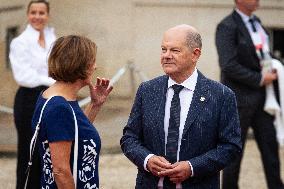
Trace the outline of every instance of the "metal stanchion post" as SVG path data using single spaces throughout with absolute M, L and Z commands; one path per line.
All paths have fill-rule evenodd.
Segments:
M 139 78 L 143 81 L 147 81 L 148 79 L 136 66 L 133 60 L 129 60 L 126 65 L 119 69 L 116 73 L 111 79 L 110 81 L 110 85 L 112 86 L 124 75 L 128 68 L 130 72 L 131 91 L 131 95 L 134 96 L 135 96 L 136 90 L 136 84 L 135 77 L 135 73 L 138 74 Z M 88 104 L 91 100 L 90 96 L 85 98 L 79 101 L 79 106 L 82 107 Z M 4 112 L 6 113 L 13 114 L 13 109 L 8 107 L 2 106 L 0 104 L 0 112 Z
M 111 79 L 110 81 L 110 85 L 113 86 L 125 73 L 129 68 L 130 73 L 131 91 L 131 95 L 135 97 L 136 89 L 135 74 L 139 74 L 138 75 L 142 81 L 146 81 L 149 79 L 139 70 L 138 70 L 136 66 L 132 60 L 129 60 L 126 65 L 119 69 L 116 73 Z M 85 98 L 79 101 L 79 106 L 82 107 L 88 104 L 91 100 L 90 96 Z
M 5 106 L 1 106 L 0 104 L 0 112 L 4 112 L 9 114 L 13 114 L 13 109 Z
M 130 76 L 131 92 L 131 96 L 135 96 L 136 90 L 136 85 L 134 72 L 135 70 L 135 66 L 133 62 L 134 61 L 128 61 L 128 65 L 129 65 L 128 67 L 130 72 Z

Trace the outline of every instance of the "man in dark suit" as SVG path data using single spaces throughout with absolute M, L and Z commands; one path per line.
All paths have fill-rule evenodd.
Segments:
M 284 189 L 280 176 L 278 145 L 276 139 L 276 134 L 273 122 L 274 117 L 264 111 L 265 93 L 265 86 L 277 80 L 277 74 L 273 72 L 262 72 L 261 65 L 261 61 L 270 56 L 269 51 L 269 44 L 268 37 L 258 17 L 252 14 L 259 7 L 259 0 L 235 0 L 236 8 L 232 13 L 221 21 L 217 27 L 216 36 L 216 44 L 219 57 L 219 62 L 221 69 L 221 79 L 222 83 L 229 87 L 234 91 L 236 95 L 242 133 L 242 142 L 244 147 L 248 129 L 251 125 L 260 153 L 264 168 L 267 184 L 269 189 Z M 224 169 L 223 176 L 223 189 L 238 189 L 238 180 L 242 156 L 239 156 L 232 164 Z
M 136 189 L 154 189 L 158 188 L 169 189 L 218 189 L 220 186 L 219 172 L 235 158 L 241 151 L 241 143 L 240 130 L 236 102 L 234 94 L 230 89 L 219 83 L 208 79 L 199 72 L 195 67 L 201 53 L 201 48 L 202 44 L 200 35 L 196 29 L 188 25 L 180 25 L 170 29 L 164 33 L 161 48 L 161 64 L 166 75 L 158 77 L 152 80 L 142 83 L 139 87 L 128 122 L 123 131 L 123 135 L 121 139 L 121 147 L 124 153 L 138 168 L 138 172 L 136 182 Z

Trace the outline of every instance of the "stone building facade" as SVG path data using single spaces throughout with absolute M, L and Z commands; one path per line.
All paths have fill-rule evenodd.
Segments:
M 234 6 L 233 0 L 132 0 L 84 0 L 80 1 L 76 0 L 49 0 L 51 5 L 51 12 L 50 25 L 54 27 L 57 35 L 78 34 L 87 36 L 96 42 L 98 46 L 97 69 L 96 76 L 111 77 L 122 67 L 130 61 L 135 63 L 138 69 L 150 78 L 163 74 L 159 62 L 160 45 L 163 32 L 170 27 L 183 23 L 192 25 L 200 31 L 203 38 L 203 49 L 201 58 L 198 64 L 198 69 L 202 71 L 206 76 L 215 80 L 219 80 L 219 71 L 217 54 L 215 46 L 215 31 L 217 24 L 223 17 L 231 12 Z M 12 107 L 14 97 L 17 86 L 13 79 L 6 56 L 8 51 L 7 47 L 11 36 L 16 35 L 22 31 L 26 24 L 26 6 L 29 1 L 23 0 L 0 0 L 0 105 Z M 283 52 L 284 48 L 279 41 L 283 35 L 284 27 L 284 0 L 262 0 L 260 9 L 256 13 L 262 20 L 264 25 L 268 28 L 272 36 L 272 47 Z M 127 72 L 115 85 L 115 89 L 111 96 L 128 97 L 132 95 L 132 90 L 133 79 L 135 79 L 135 87 L 142 81 L 135 75 L 133 76 Z M 87 92 L 83 90 L 82 94 L 86 96 Z M 282 37 L 282 44 L 284 44 L 284 38 Z

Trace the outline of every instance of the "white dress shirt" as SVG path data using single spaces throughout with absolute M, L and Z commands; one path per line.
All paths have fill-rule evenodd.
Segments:
M 179 95 L 181 108 L 180 117 L 179 135 L 178 144 L 177 157 L 177 161 L 179 161 L 179 155 L 183 131 L 187 116 L 190 106 L 195 88 L 197 81 L 198 73 L 196 68 L 193 73 L 190 77 L 180 84 L 176 83 L 175 81 L 170 78 L 169 77 L 168 84 L 168 89 L 166 94 L 165 115 L 164 120 L 165 142 L 165 155 L 166 153 L 166 148 L 168 132 L 170 113 L 171 100 L 172 100 L 174 93 L 174 89 L 173 91 L 172 85 L 176 84 L 184 86 L 184 88 L 180 91 Z M 147 168 L 147 163 L 150 157 L 151 157 L 155 154 L 150 154 L 145 158 L 144 163 L 144 169 L 148 171 Z M 158 185 L 159 189 L 163 187 L 163 178 L 160 178 Z M 180 183 L 176 186 L 177 189 L 181 189 L 182 187 Z M 192 175 L 190 176 L 193 176 L 193 168 L 190 162 L 189 163 L 192 171 Z
M 52 78 L 48 77 L 48 67 L 47 63 L 49 52 L 53 44 L 56 39 L 53 28 L 46 27 L 44 30 L 45 44 L 45 48 L 41 47 L 38 42 L 39 36 L 39 32 L 32 27 L 31 25 L 27 25 L 26 29 L 16 38 L 12 40 L 10 47 L 10 52 L 9 56 L 14 77 L 18 85 L 25 87 L 32 88 L 43 85 L 45 86 L 49 86 L 55 82 Z
M 245 24 L 246 27 L 249 32 L 249 33 L 254 44 L 256 46 L 260 45 L 261 46 L 264 53 L 269 54 L 269 38 L 265 31 L 261 25 L 257 20 L 254 20 L 254 24 L 256 28 L 256 32 L 253 32 L 251 25 L 249 21 L 250 17 L 243 13 L 238 9 L 236 9 L 236 11 L 240 16 Z M 260 55 L 258 51 L 257 53 L 260 58 Z
M 256 29 L 256 32 L 253 32 L 253 30 L 249 21 L 250 17 L 247 15 L 243 13 L 238 9 L 235 9 L 237 13 L 238 13 L 245 24 L 246 27 L 255 46 L 256 52 L 258 56 L 259 59 L 262 60 L 261 54 L 259 50 L 258 51 L 259 47 L 261 47 L 264 54 L 265 58 L 270 59 L 271 57 L 269 51 L 270 53 L 269 44 L 269 38 L 265 31 L 261 25 L 258 21 L 254 20 L 254 24 Z M 263 78 L 264 80 L 263 74 L 260 82 L 260 86 L 264 85 L 263 84 Z

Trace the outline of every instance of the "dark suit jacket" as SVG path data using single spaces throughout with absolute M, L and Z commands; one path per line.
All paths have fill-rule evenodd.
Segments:
M 228 88 L 221 84 L 206 78 L 199 72 L 197 83 L 184 128 L 181 145 L 180 156 L 180 161 L 187 160 L 191 162 L 195 175 L 182 183 L 184 189 L 215 189 L 219 188 L 219 171 L 231 162 L 241 151 L 241 143 L 239 122 L 234 93 Z M 138 168 L 138 173 L 136 181 L 136 189 L 152 189 L 157 188 L 159 178 L 144 170 L 143 165 L 145 158 L 150 154 L 164 156 L 165 146 L 164 119 L 168 76 L 162 76 L 152 80 L 142 83 L 138 89 L 136 97 L 128 122 L 123 131 L 123 135 L 121 139 L 121 147 L 124 153 Z M 206 99 L 204 101 L 200 100 L 202 96 Z
M 264 87 L 260 87 L 261 75 L 261 70 L 259 58 L 257 56 L 253 42 L 247 29 L 239 14 L 235 10 L 230 15 L 225 18 L 218 24 L 216 32 L 216 44 L 219 57 L 219 62 L 221 69 L 221 79 L 222 83 L 229 87 L 235 92 L 238 104 L 238 106 L 248 107 L 257 105 L 260 103 L 264 103 L 265 97 L 265 91 Z M 259 22 L 261 21 L 257 18 Z

